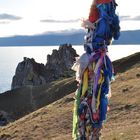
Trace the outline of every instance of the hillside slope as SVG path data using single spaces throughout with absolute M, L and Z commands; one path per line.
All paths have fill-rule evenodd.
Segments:
M 53 102 L 75 91 L 76 87 L 76 82 L 74 77 L 72 77 L 70 78 L 60 79 L 50 83 L 40 86 L 27 86 L 11 90 L 6 92 L 2 94 L 0 94 L 0 110 L 1 110 L 8 113 L 12 118 L 14 120 L 18 119 L 36 110 Z
M 75 91 L 77 87 L 76 84 L 75 77 L 70 77 L 68 78 L 67 76 L 58 80 L 44 85 L 38 86 L 26 86 L 8 91 L 2 94 L 0 94 L 0 111 L 2 111 L 6 112 L 11 116 L 13 120 L 18 119 L 34 111 L 51 103 Z M 114 62 L 113 63 L 115 69 L 115 73 L 119 73 L 124 72 L 134 67 L 135 67 L 136 64 L 138 68 L 140 65 L 140 52 L 135 54 L 134 54 L 116 61 Z
M 130 69 L 125 72 L 121 73 L 116 76 L 116 81 L 112 85 L 112 92 L 113 96 L 110 100 L 110 110 L 108 113 L 108 118 L 106 123 L 102 132 L 102 140 L 140 140 L 140 116 L 139 118 L 140 110 L 140 98 L 139 94 L 140 90 L 140 67 L 138 63 Z M 4 127 L 0 128 L 0 140 L 49 140 L 47 139 L 54 140 L 72 140 L 71 136 L 72 126 L 72 113 L 74 98 L 73 100 L 74 94 L 74 93 L 68 95 L 61 99 L 32 113 L 8 125 Z

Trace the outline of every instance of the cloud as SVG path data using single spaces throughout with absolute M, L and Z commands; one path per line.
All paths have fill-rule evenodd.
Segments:
M 50 19 L 46 19 L 44 20 L 40 20 L 40 22 L 51 23 L 69 23 L 78 22 L 80 19 L 66 20 L 56 20 Z
M 131 17 L 129 16 L 120 16 L 120 20 L 122 21 L 131 20 L 139 21 L 140 20 L 140 16 Z
M 2 14 L 0 14 L 0 20 L 18 20 L 23 19 L 21 17 L 17 16 L 4 13 Z
M 49 23 L 72 23 L 80 21 L 80 19 L 75 19 L 65 20 L 61 20 L 47 19 L 43 19 L 45 20 L 40 20 L 40 22 Z M 140 20 L 140 16 L 130 17 L 132 16 L 127 15 L 125 16 L 121 16 L 119 17 L 121 21 L 133 20 L 138 21 Z
M 0 21 L 0 24 L 9 24 L 11 22 L 7 21 Z
M 140 16 L 137 16 L 132 19 L 134 20 L 140 20 Z
M 130 20 L 130 16 L 121 16 L 119 17 L 121 21 L 128 20 Z

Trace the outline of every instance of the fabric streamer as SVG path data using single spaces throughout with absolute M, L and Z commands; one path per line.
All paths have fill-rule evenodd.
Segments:
M 110 97 L 110 84 L 113 79 L 114 81 L 114 71 L 112 63 L 107 54 L 108 49 L 108 45 L 110 45 L 112 40 L 113 39 L 117 40 L 119 38 L 120 34 L 119 18 L 115 12 L 117 4 L 115 0 L 94 0 L 91 6 L 89 15 L 88 19 L 84 20 L 83 21 L 82 25 L 87 32 L 85 38 L 84 36 L 85 41 L 84 45 L 85 53 L 82 55 L 80 57 L 73 66 L 72 68 L 76 73 L 76 79 L 79 83 L 79 85 L 75 95 L 74 109 L 73 116 L 73 131 L 72 136 L 74 140 L 99 140 L 100 132 L 103 124 L 106 120 L 107 111 L 108 107 L 108 97 Z

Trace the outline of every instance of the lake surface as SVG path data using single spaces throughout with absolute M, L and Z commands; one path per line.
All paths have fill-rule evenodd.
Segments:
M 11 86 L 12 78 L 14 76 L 16 68 L 19 62 L 23 61 L 23 57 L 25 57 L 34 58 L 38 63 L 42 63 L 46 64 L 47 60 L 47 54 L 51 54 L 53 49 L 57 49 L 60 47 L 58 46 L 47 46 L 41 47 L 43 46 L 33 47 L 29 47 L 25 46 L 27 47 L 0 47 L 0 93 L 1 93 L 5 91 L 10 90 Z M 113 46 L 109 46 L 109 55 L 112 61 L 116 60 L 134 53 L 139 52 L 140 52 L 140 45 L 111 45 Z M 75 48 L 77 52 L 80 56 L 84 51 L 83 46 L 73 46 L 74 50 Z

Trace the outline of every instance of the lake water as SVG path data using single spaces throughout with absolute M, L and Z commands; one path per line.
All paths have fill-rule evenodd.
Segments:
M 23 57 L 25 57 L 34 58 L 36 61 L 37 62 L 46 64 L 47 59 L 47 54 L 51 54 L 53 49 L 57 49 L 60 47 L 58 46 L 50 46 L 52 47 L 47 46 L 45 47 L 40 46 L 36 47 L 0 47 L 0 93 L 1 93 L 5 91 L 10 90 L 11 86 L 12 78 L 14 76 L 15 72 L 15 70 L 19 62 L 23 61 Z M 140 45 L 111 45 L 113 46 L 109 46 L 109 55 L 112 61 L 116 60 L 134 53 L 136 52 L 140 52 Z M 77 52 L 80 56 L 84 51 L 83 46 L 73 46 L 74 50 L 75 48 Z

